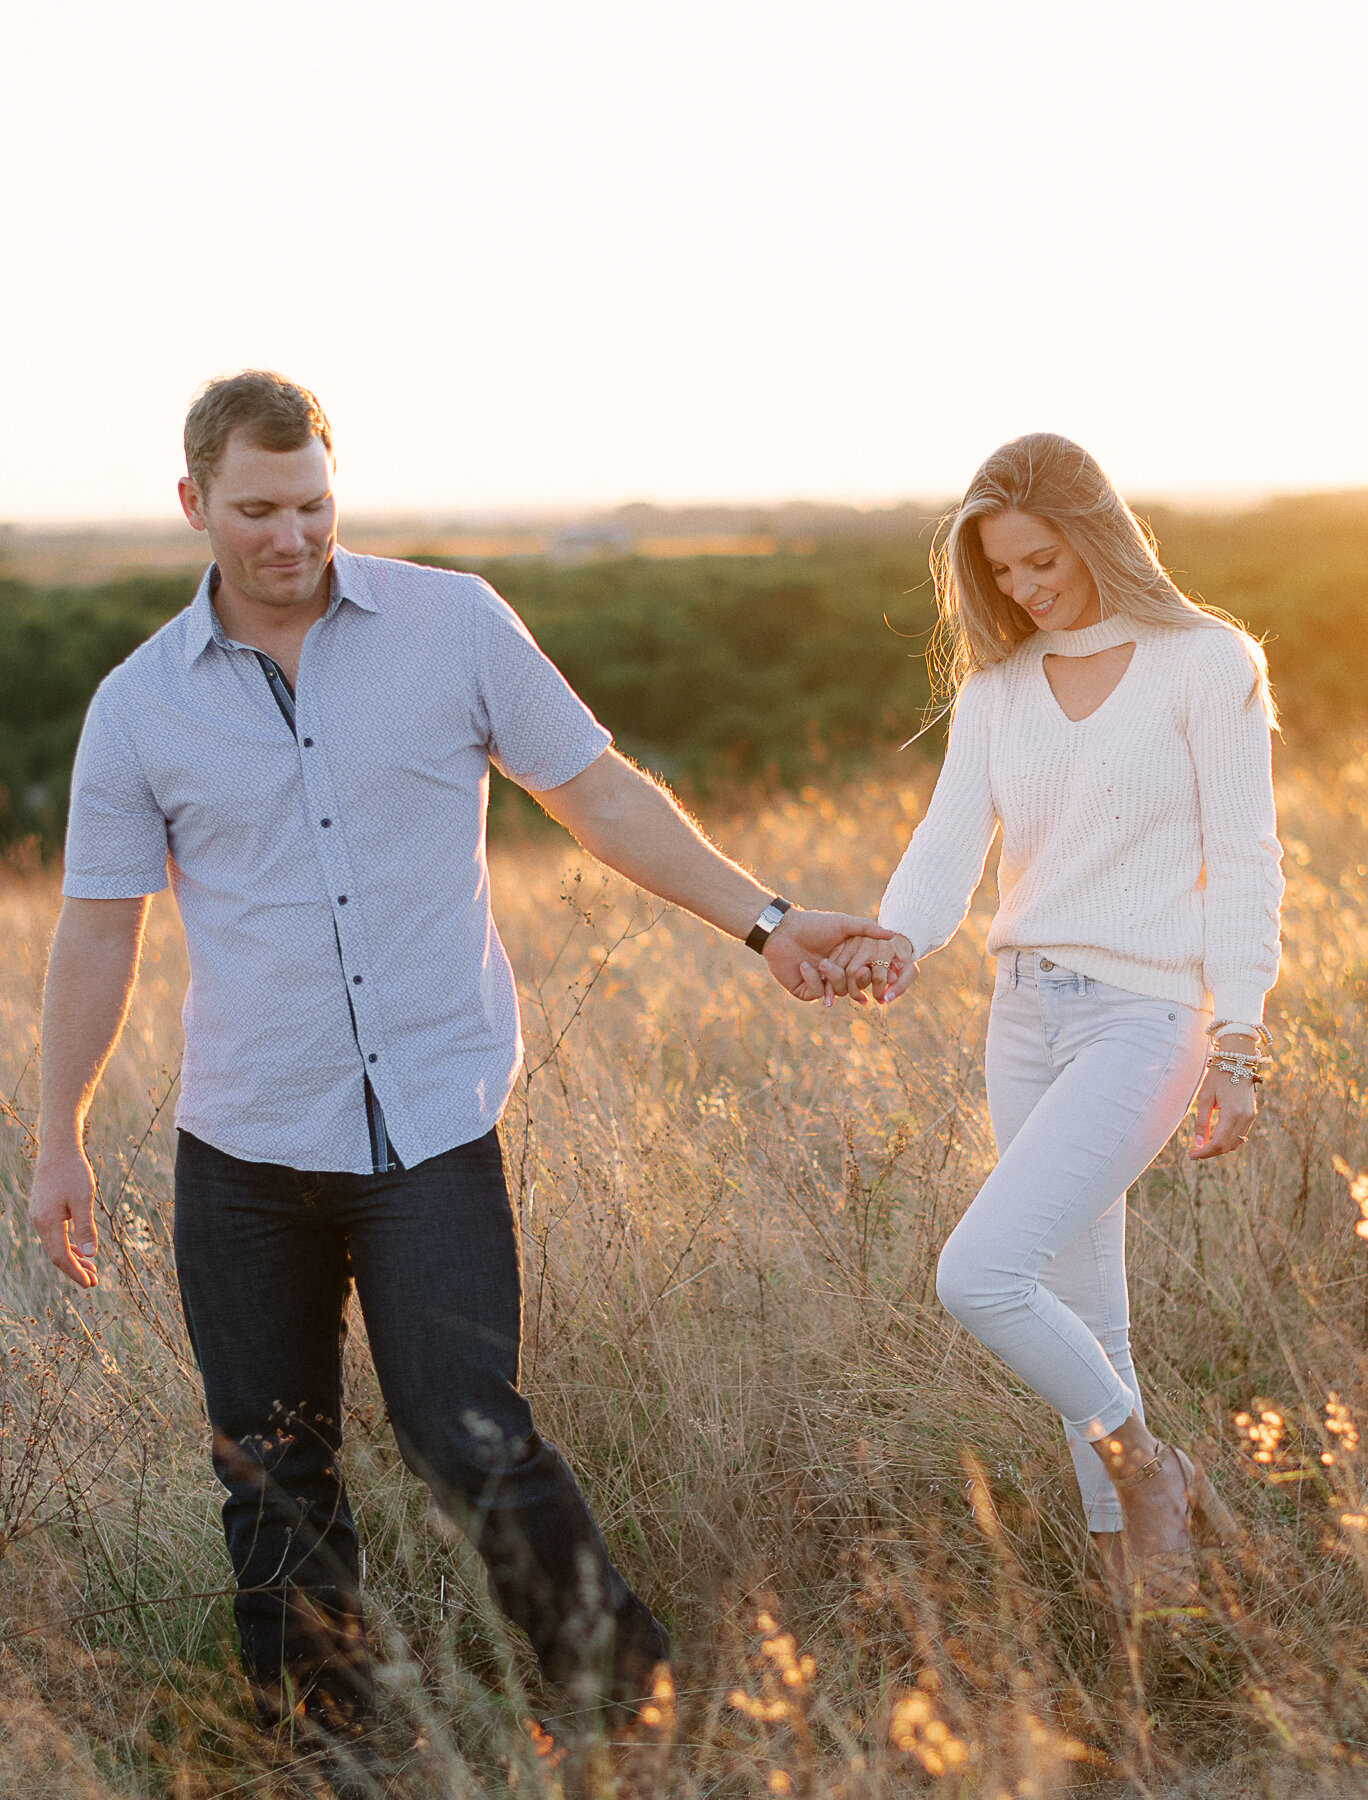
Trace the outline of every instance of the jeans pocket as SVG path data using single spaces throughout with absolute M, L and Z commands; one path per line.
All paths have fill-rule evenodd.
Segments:
M 1091 1001 L 1098 1021 L 1111 1032 L 1134 1034 L 1137 1042 L 1149 1042 L 1156 1050 L 1162 1046 L 1165 1054 L 1174 1053 L 1194 1036 L 1196 1011 L 1182 1003 L 1140 994 L 1099 981 L 1092 983 Z

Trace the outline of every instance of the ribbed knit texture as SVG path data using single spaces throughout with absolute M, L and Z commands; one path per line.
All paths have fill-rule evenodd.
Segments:
M 1001 664 L 970 676 L 958 698 L 946 757 L 931 802 L 884 894 L 879 921 L 909 936 L 918 959 L 948 942 L 965 918 L 999 822 L 1003 829 L 998 908 L 987 938 L 988 951 L 1025 948 L 1115 987 L 1214 1011 L 1217 1017 L 1257 1023 L 1278 970 L 1282 856 L 1276 836 L 1269 729 L 1256 690 L 1256 672 L 1244 635 L 1219 623 L 1159 629 L 1113 618 L 1075 632 L 1037 632 Z M 1047 653 L 1080 656 L 1132 641 L 1136 646 L 1126 672 L 1103 704 L 1084 720 L 1069 721 L 1051 690 L 1042 663 Z

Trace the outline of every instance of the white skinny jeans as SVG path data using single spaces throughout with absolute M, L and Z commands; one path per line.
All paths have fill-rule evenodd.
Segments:
M 1096 1533 L 1121 1529 L 1120 1501 L 1091 1442 L 1114 1430 L 1143 1405 L 1131 1357 L 1125 1261 L 1126 1192 L 1173 1134 L 1191 1103 L 1207 1057 L 1206 1015 L 1179 1003 L 1143 997 L 1069 971 L 1028 950 L 1000 954 L 986 1047 L 987 1096 L 999 1161 L 945 1244 L 937 1270 L 937 1293 L 945 1308 L 1060 1414 L 1077 1474 L 1088 1528 Z

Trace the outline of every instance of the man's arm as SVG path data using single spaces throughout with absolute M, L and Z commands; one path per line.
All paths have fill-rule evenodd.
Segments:
M 744 941 L 773 892 L 716 849 L 659 785 L 610 749 L 572 780 L 534 796 L 592 855 L 642 888 L 683 907 L 734 938 Z M 804 911 L 795 905 L 770 935 L 763 953 L 774 977 L 794 996 L 812 1000 L 824 992 L 816 964 L 851 935 L 883 938 L 891 935 L 881 927 L 845 914 Z
M 30 1218 L 54 1266 L 80 1287 L 97 1286 L 95 1263 L 94 1175 L 83 1148 L 83 1127 L 96 1087 L 124 1025 L 136 977 L 149 898 L 115 900 L 65 900 L 49 957 L 43 1009 L 39 1151 L 29 1210 Z

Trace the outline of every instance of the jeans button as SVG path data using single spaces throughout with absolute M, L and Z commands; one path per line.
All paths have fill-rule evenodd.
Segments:
M 1055 965 L 1052 961 L 1046 958 L 1041 958 L 1039 966 L 1042 971 L 1048 972 L 1053 970 Z

